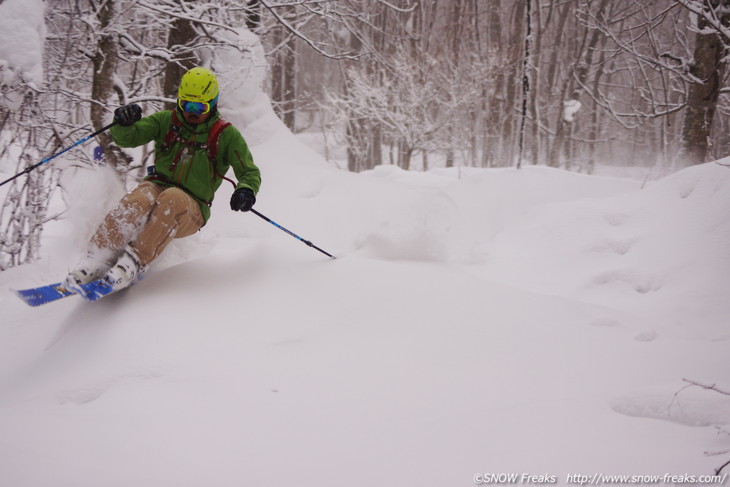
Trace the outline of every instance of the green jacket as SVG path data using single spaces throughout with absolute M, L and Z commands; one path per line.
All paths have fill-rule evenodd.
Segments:
M 220 186 L 227 171 L 232 166 L 238 182 L 236 188 L 250 188 L 256 194 L 260 187 L 261 181 L 260 172 L 254 162 L 246 142 L 238 130 L 232 125 L 225 128 L 220 137 L 214 170 L 206 149 L 175 139 L 167 149 L 163 147 L 166 136 L 172 123 L 172 111 L 164 110 L 143 118 L 131 126 L 114 125 L 110 130 L 114 142 L 121 147 L 135 147 L 143 145 L 151 141 L 155 142 L 155 160 L 154 165 L 156 174 L 145 178 L 166 187 L 176 186 L 184 190 L 199 202 L 205 222 L 210 218 L 210 207 L 216 191 Z M 197 126 L 188 125 L 178 111 L 178 118 L 181 122 L 180 138 L 193 143 L 207 143 L 209 132 L 214 124 L 220 117 L 217 112 L 206 122 Z

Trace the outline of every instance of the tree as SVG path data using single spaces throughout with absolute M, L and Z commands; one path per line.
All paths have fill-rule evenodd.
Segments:
M 89 32 L 91 36 L 96 37 L 95 50 L 88 52 L 91 58 L 92 68 L 91 99 L 95 102 L 90 104 L 90 117 L 92 125 L 98 129 L 107 124 L 109 108 L 113 101 L 115 94 L 114 82 L 118 67 L 118 45 L 115 34 L 115 24 L 119 22 L 118 16 L 119 0 L 90 0 L 90 4 L 94 21 Z M 121 151 L 113 142 L 109 133 L 103 133 L 98 136 L 98 142 L 106 156 L 106 161 L 120 173 L 125 173 L 132 159 Z
M 693 78 L 688 90 L 687 101 L 682 129 L 682 147 L 680 153 L 680 161 L 689 164 L 697 164 L 705 162 L 708 156 L 712 135 L 713 124 L 727 63 L 726 58 L 728 51 L 726 44 L 730 38 L 723 39 L 721 27 L 730 26 L 730 1 L 710 0 L 702 3 L 701 14 L 694 16 L 696 23 L 692 26 L 695 33 L 695 46 L 692 60 L 689 69 L 689 75 Z
M 432 59 L 424 63 L 416 62 L 403 47 L 391 60 L 392 68 L 385 72 L 373 72 L 351 69 L 347 74 L 347 93 L 341 96 L 332 95 L 331 101 L 338 112 L 347 113 L 349 117 L 365 121 L 382 129 L 384 138 L 393 142 L 397 148 L 397 164 L 404 169 L 410 169 L 413 153 L 417 150 L 424 150 L 451 146 L 449 132 L 445 130 L 462 112 L 467 103 L 477 96 L 481 87 L 480 76 L 474 76 L 474 71 L 465 72 L 463 67 L 451 66 L 452 70 L 432 68 L 438 63 Z
M 273 41 L 276 48 L 270 55 L 271 63 L 271 96 L 275 111 L 290 130 L 294 131 L 296 123 L 296 111 L 295 102 L 297 94 L 295 73 L 297 56 L 296 51 L 295 37 L 286 28 L 283 22 L 273 27 Z M 279 18 L 284 22 L 288 23 L 292 21 L 296 13 L 293 6 L 288 5 L 283 8 Z
M 530 72 L 532 68 L 531 64 L 532 48 L 532 4 L 531 0 L 526 0 L 525 17 L 526 30 L 524 38 L 524 57 L 523 66 L 522 91 L 521 124 L 520 123 L 517 163 L 517 167 L 520 169 L 524 150 L 524 140 L 528 106 L 528 100 L 530 97 Z
M 717 138 L 713 132 L 724 83 L 726 47 L 730 39 L 727 25 L 730 21 L 727 11 L 730 3 L 725 0 L 676 0 L 670 3 L 654 1 L 644 2 L 634 0 L 612 15 L 598 16 L 585 11 L 587 22 L 599 29 L 614 46 L 614 51 L 607 58 L 607 66 L 615 72 L 619 61 L 623 58 L 627 88 L 625 97 L 617 96 L 615 82 L 611 86 L 610 93 L 605 86 L 584 87 L 601 108 L 624 127 L 634 129 L 640 128 L 652 139 L 651 146 L 660 141 L 657 154 L 667 150 L 676 139 L 678 164 L 696 164 L 721 154 L 710 154 L 713 138 Z M 659 128 L 659 137 L 644 129 L 647 123 L 652 123 Z M 675 115 L 682 112 L 682 124 L 674 123 Z M 681 126 L 680 132 L 673 128 Z
M 260 34 L 268 48 L 268 56 L 271 62 L 271 95 L 276 111 L 288 127 L 295 130 L 296 122 L 295 117 L 312 95 L 299 87 L 305 84 L 303 78 L 318 70 L 331 70 L 331 78 L 337 81 L 344 81 L 346 72 L 356 65 L 365 70 L 373 70 L 376 65 L 387 64 L 388 51 L 392 52 L 391 40 L 397 44 L 409 36 L 404 25 L 411 17 L 415 4 L 413 0 L 372 0 L 365 2 L 354 0 L 344 0 L 336 2 L 322 2 L 314 0 L 303 0 L 298 2 L 259 0 L 262 9 Z M 354 171 L 373 166 L 371 160 L 380 158 L 381 128 L 355 116 L 345 123 L 345 130 L 348 143 L 348 164 Z M 304 49 L 315 52 L 321 56 L 316 64 L 308 63 L 309 73 L 296 67 Z M 325 98 L 330 86 L 319 88 L 320 99 Z M 338 90 L 347 91 L 347 86 L 339 86 Z
M 38 258 L 41 245 L 40 238 L 44 224 L 60 215 L 48 215 L 49 202 L 53 193 L 57 190 L 61 171 L 56 168 L 42 167 L 8 184 L 5 200 L 0 210 L 0 271 L 22 264 L 29 263 Z M 0 107 L 2 118 L 2 133 L 5 144 L 0 158 L 17 157 L 16 173 L 20 173 L 25 167 L 35 164 L 39 158 L 39 151 L 44 149 L 53 151 L 53 143 L 59 139 L 43 139 L 49 132 L 33 125 L 40 110 L 35 90 L 29 87 L 15 86 L 16 95 L 25 91 L 22 104 L 10 112 L 7 106 Z
M 578 60 L 573 65 L 572 76 L 566 80 L 561 96 L 563 103 L 563 109 L 558 112 L 555 137 L 549 153 L 548 165 L 555 167 L 559 165 L 559 154 L 566 140 L 566 132 L 572 128 L 573 117 L 568 115 L 571 111 L 571 107 L 576 107 L 581 94 L 581 87 L 586 86 L 589 76 L 589 70 L 594 68 L 594 57 L 598 51 L 600 40 L 604 38 L 599 30 L 588 24 L 587 28 L 583 33 L 583 38 L 580 44 L 580 48 L 576 54 Z M 608 0 L 599 0 L 596 14 L 597 18 L 605 18 Z M 571 100 L 568 100 L 567 93 L 570 93 Z M 568 159 L 565 164 L 570 164 Z

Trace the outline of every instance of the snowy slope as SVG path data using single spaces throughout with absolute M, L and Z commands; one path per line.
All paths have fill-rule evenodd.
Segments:
M 8 291 L 60 278 L 75 259 L 83 239 L 72 235 L 93 230 L 84 217 L 100 215 L 118 194 L 94 208 L 81 196 L 68 220 L 50 234 L 43 261 L 0 273 L 0 486 L 150 486 L 447 486 L 472 485 L 477 472 L 552 474 L 564 485 L 568 474 L 708 474 L 730 455 L 708 456 L 704 452 L 729 451 L 730 397 L 694 388 L 674 396 L 687 378 L 728 387 L 729 307 L 722 294 L 730 287 L 730 229 L 727 217 L 730 192 L 730 169 L 711 164 L 692 168 L 641 189 L 639 181 L 579 175 L 540 167 L 493 170 L 436 170 L 424 174 L 383 167 L 358 175 L 335 170 L 271 121 L 272 138 L 258 137 L 252 149 L 265 178 L 256 209 L 339 257 L 334 262 L 254 216 L 228 211 L 229 187 L 219 191 L 210 224 L 199 234 L 175 243 L 140 284 L 93 305 L 73 298 L 37 309 L 28 308 Z M 87 195 L 107 179 L 101 170 L 82 185 Z

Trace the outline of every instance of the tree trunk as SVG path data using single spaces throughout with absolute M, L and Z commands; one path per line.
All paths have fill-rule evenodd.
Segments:
M 721 85 L 721 81 L 725 65 L 722 61 L 726 51 L 719 35 L 697 33 L 694 54 L 694 61 L 689 71 L 697 80 L 689 88 L 682 129 L 682 147 L 679 154 L 678 162 L 682 165 L 689 165 L 700 164 L 706 161 L 709 150 L 714 116 L 716 111 Z M 706 26 L 700 21 L 700 29 Z M 723 20 L 730 16 L 725 15 Z
M 173 26 L 169 33 L 167 45 L 169 50 L 176 53 L 182 58 L 172 62 L 168 62 L 165 66 L 163 85 L 164 95 L 170 98 L 176 99 L 179 83 L 181 78 L 186 71 L 195 67 L 196 61 L 187 57 L 184 47 L 197 38 L 191 22 L 185 19 L 177 19 L 173 21 Z M 168 108 L 173 109 L 174 106 Z
M 399 165 L 402 169 L 406 171 L 410 169 L 410 164 L 414 148 L 407 144 L 405 141 L 402 140 L 398 142 L 398 159 Z
M 292 37 L 285 52 L 283 61 L 284 65 L 283 72 L 283 85 L 282 100 L 284 116 L 283 120 L 286 126 L 292 131 L 296 131 L 296 48 L 293 36 Z
M 373 125 L 370 131 L 371 132 L 370 155 L 370 163 L 372 167 L 382 165 L 382 128 L 378 125 Z
M 347 117 L 346 134 L 347 148 L 348 170 L 352 172 L 358 172 L 365 169 L 362 153 L 362 139 L 363 123 L 352 111 L 348 109 Z M 343 95 L 347 99 L 349 90 L 347 76 L 347 69 L 350 65 L 350 61 L 341 61 L 342 76 L 343 80 Z M 351 34 L 349 39 L 351 52 L 359 53 L 362 48 L 362 41 L 356 36 Z
M 529 109 L 531 124 L 530 139 L 527 145 L 532 165 L 539 165 L 541 154 L 540 122 L 541 114 L 539 97 L 542 91 L 541 77 L 539 74 L 539 69 L 543 52 L 543 34 L 544 26 L 542 12 L 539 2 L 535 11 L 535 18 L 533 32 L 534 39 L 532 49 L 532 65 L 534 74 L 531 78 L 531 88 L 530 92 Z
M 532 45 L 532 4 L 531 0 L 526 0 L 525 11 L 525 20 L 526 28 L 524 42 L 523 77 L 522 78 L 522 103 L 520 127 L 518 137 L 518 151 L 516 167 L 520 169 L 524 150 L 524 140 L 528 107 L 528 101 L 530 97 L 530 88 Z
M 504 116 L 504 107 L 502 101 L 502 95 L 506 81 L 506 75 L 500 70 L 494 82 L 494 89 L 491 93 L 486 82 L 482 89 L 483 106 L 489 117 L 485 121 L 482 154 L 482 166 L 489 167 L 495 165 L 496 160 L 500 158 L 501 153 L 500 148 L 504 146 L 503 140 L 500 136 L 501 121 Z M 487 49 L 497 49 L 501 44 L 502 35 L 500 14 L 501 10 L 501 0 L 493 0 L 491 8 L 487 8 L 488 22 L 488 38 Z
M 290 130 L 295 130 L 296 64 L 296 51 L 295 38 L 286 33 L 283 26 L 277 26 L 274 30 L 274 45 L 280 46 L 279 50 L 272 59 L 271 71 L 272 83 L 271 95 L 275 110 L 278 116 Z M 294 6 L 288 6 L 283 13 L 283 17 L 289 20 L 294 13 Z
M 503 106 L 503 110 L 501 138 L 503 147 L 500 163 L 501 166 L 511 166 L 514 162 L 516 145 L 514 138 L 517 127 L 515 125 L 516 121 L 515 110 L 519 108 L 518 93 L 518 86 L 520 86 L 522 65 L 519 61 L 523 55 L 523 44 L 516 42 L 512 42 L 511 57 L 511 68 L 507 73 L 505 80 L 505 100 Z M 514 3 L 514 32 L 523 32 L 525 17 L 525 0 Z
M 463 0 L 452 0 L 451 22 L 452 28 L 449 32 L 451 34 L 450 43 L 450 49 L 454 62 L 454 66 L 458 66 L 460 61 L 461 43 L 463 32 L 463 26 L 462 22 L 465 20 L 462 15 L 463 11 Z M 453 146 L 455 142 L 456 132 L 455 128 L 453 124 L 448 124 L 446 128 L 447 136 L 446 167 L 453 167 L 455 163 L 455 152 Z
M 112 98 L 114 94 L 114 82 L 118 61 L 118 52 L 116 40 L 108 28 L 114 21 L 116 10 L 116 4 L 114 0 L 100 1 L 96 9 L 96 14 L 99 27 L 100 37 L 96 47 L 96 51 L 92 59 L 93 70 L 91 96 L 95 103 L 91 104 L 90 115 L 92 125 L 98 130 L 109 122 L 109 115 L 112 104 Z M 131 160 L 113 142 L 110 135 L 105 132 L 98 135 L 97 139 L 104 152 L 106 162 L 121 175 L 125 173 Z

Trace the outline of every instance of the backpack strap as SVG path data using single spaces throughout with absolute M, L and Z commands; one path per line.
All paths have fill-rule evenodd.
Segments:
M 218 144 L 223 131 L 229 126 L 231 125 L 231 123 L 221 118 L 219 118 L 214 124 L 211 128 L 209 134 L 207 147 L 208 153 L 210 159 L 215 162 L 217 158 L 218 152 Z
M 176 110 L 172 110 L 172 120 L 168 130 L 163 140 L 162 148 L 166 151 L 179 136 L 181 130 L 182 124 L 177 116 Z
M 207 146 L 208 156 L 210 162 L 214 173 L 220 178 L 230 182 L 236 188 L 236 183 L 223 175 L 219 174 L 216 168 L 216 163 L 218 152 L 218 146 L 220 138 L 223 132 L 231 123 L 221 118 L 218 119 L 210 129 Z

